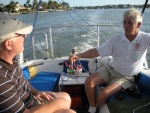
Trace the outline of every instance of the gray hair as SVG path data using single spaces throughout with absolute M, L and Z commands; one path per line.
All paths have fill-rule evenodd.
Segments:
M 134 19 L 135 22 L 141 22 L 142 24 L 143 17 L 141 13 L 138 9 L 132 8 L 124 12 L 123 18 L 128 17 L 132 17 L 130 18 Z

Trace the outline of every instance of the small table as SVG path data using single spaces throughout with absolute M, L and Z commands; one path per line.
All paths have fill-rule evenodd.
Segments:
M 61 76 L 59 82 L 59 91 L 63 91 L 61 89 L 61 86 L 68 85 L 83 85 L 85 83 L 85 79 L 89 76 L 89 73 L 83 73 L 80 75 L 64 75 L 66 76 L 62 75 Z M 63 78 L 63 76 L 64 76 L 64 77 Z

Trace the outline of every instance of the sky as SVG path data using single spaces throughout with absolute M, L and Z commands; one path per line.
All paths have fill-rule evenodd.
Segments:
M 59 1 L 61 2 L 63 1 L 69 3 L 69 4 L 71 7 L 78 6 L 96 6 L 111 5 L 125 4 L 138 5 L 145 4 L 145 0 L 52 0 L 53 1 L 57 1 L 59 4 Z M 25 4 L 27 0 L 13 0 L 15 2 L 20 2 L 18 3 L 22 5 Z M 11 2 L 9 1 L 13 1 L 11 0 L 0 0 L 0 3 L 2 3 L 6 5 L 7 4 Z M 47 2 L 49 1 L 47 0 L 41 0 Z M 147 3 L 150 4 L 150 2 Z M 34 0 L 29 0 L 32 1 Z M 32 2 L 31 3 L 32 5 Z

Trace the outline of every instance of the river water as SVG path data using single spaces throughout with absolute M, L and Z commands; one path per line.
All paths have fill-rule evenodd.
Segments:
M 43 31 L 47 33 L 49 38 L 49 29 L 46 31 L 45 29 L 43 30 L 36 30 L 37 29 L 42 28 L 46 28 L 54 26 L 78 26 L 76 27 L 58 28 L 54 28 L 52 29 L 52 33 L 54 49 L 54 53 L 55 57 L 64 56 L 68 56 L 74 47 L 78 47 L 78 51 L 81 52 L 86 50 L 97 46 L 97 35 L 96 33 L 97 27 L 91 26 L 89 25 L 107 24 L 122 25 L 122 20 L 123 12 L 127 10 L 125 9 L 86 9 L 82 10 L 69 11 L 53 12 L 39 12 L 35 22 L 35 14 L 23 14 L 15 15 L 22 21 L 31 24 L 35 23 L 35 30 L 34 32 L 41 32 Z M 104 42 L 108 38 L 116 33 L 121 32 L 123 31 L 122 27 L 101 26 L 99 29 L 100 33 L 100 44 Z M 150 24 L 149 20 L 150 16 L 150 9 L 146 9 L 144 13 L 143 23 L 141 27 L 141 31 L 148 32 L 150 33 Z M 34 58 L 28 54 L 32 54 L 31 38 L 32 34 L 32 32 L 25 41 L 25 50 L 24 54 L 26 59 L 30 59 Z M 38 43 L 36 44 L 37 48 L 42 48 L 41 45 L 45 45 L 46 44 L 42 41 L 45 39 L 39 39 Z M 37 52 L 39 59 L 40 58 L 44 58 L 44 56 L 38 54 L 44 53 L 44 51 Z M 81 24 L 87 25 L 89 26 L 80 26 Z M 148 52 L 147 59 L 148 57 L 150 52 L 148 50 Z M 39 34 L 34 37 L 39 37 L 40 35 Z M 142 11 L 142 8 L 138 10 Z

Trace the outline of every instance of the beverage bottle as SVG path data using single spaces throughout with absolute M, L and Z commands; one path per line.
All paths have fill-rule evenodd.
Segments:
M 73 65 L 69 65 L 68 69 L 67 70 L 67 71 L 69 75 L 73 75 L 74 74 L 74 70 Z
M 82 66 L 81 65 L 77 65 L 76 75 L 81 75 L 82 71 Z

